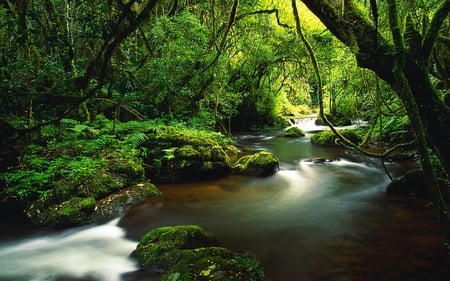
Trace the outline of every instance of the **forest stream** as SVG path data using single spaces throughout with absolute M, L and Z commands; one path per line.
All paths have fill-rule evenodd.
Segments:
M 449 280 L 449 272 L 445 272 L 439 250 L 442 240 L 438 224 L 434 217 L 432 208 L 425 209 L 423 204 L 409 199 L 398 199 L 386 197 L 385 190 L 390 178 L 384 173 L 380 160 L 346 152 L 342 149 L 320 147 L 311 145 L 308 132 L 306 138 L 292 139 L 276 137 L 277 133 L 262 134 L 242 134 L 234 137 L 238 145 L 273 152 L 280 160 L 280 170 L 273 176 L 260 178 L 232 175 L 228 177 L 208 182 L 158 185 L 164 196 L 150 199 L 132 208 L 122 217 L 103 225 L 85 227 L 56 232 L 45 232 L 19 228 L 21 226 L 3 225 L 0 237 L 0 280 L 95 280 L 116 281 L 158 280 L 158 276 L 150 276 L 146 273 L 134 272 L 137 268 L 129 256 L 141 236 L 151 229 L 166 225 L 197 224 L 215 235 L 223 246 L 237 252 L 248 253 L 261 261 L 267 276 L 271 281 L 302 280 L 330 281 L 335 280 L 369 280 L 400 281 Z M 396 177 L 411 166 L 407 163 L 387 163 L 387 169 Z M 310 161 L 317 158 L 330 160 L 324 161 Z

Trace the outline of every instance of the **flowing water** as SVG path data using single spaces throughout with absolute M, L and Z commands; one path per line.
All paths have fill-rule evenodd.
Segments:
M 136 242 L 125 238 L 125 231 L 117 226 L 118 218 L 106 224 L 94 227 L 85 227 L 43 235 L 36 235 L 16 241 L 11 241 L 0 244 L 0 280 L 9 280 L 13 281 L 22 280 L 44 281 L 51 280 L 94 280 L 117 281 L 121 280 L 121 275 L 125 272 L 137 270 L 135 263 L 128 258 L 129 254 L 136 248 Z
M 273 152 L 280 160 L 280 171 L 273 176 L 261 178 L 247 177 L 234 175 L 213 181 L 158 186 L 164 195 L 159 198 L 153 198 L 130 209 L 124 217 L 105 225 L 87 227 L 58 233 L 34 235 L 20 240 L 10 239 L 0 245 L 0 280 L 121 280 L 133 281 L 148 280 L 158 280 L 158 275 L 149 277 L 148 273 L 134 272 L 136 266 L 128 257 L 141 235 L 158 226 L 186 224 L 197 224 L 215 235 L 224 246 L 234 251 L 249 253 L 261 261 L 268 277 L 273 281 L 296 280 L 409 280 L 450 280 L 437 249 L 442 241 L 437 224 L 433 220 L 431 210 L 424 210 L 421 205 L 408 200 L 394 201 L 386 199 L 384 190 L 389 181 L 378 160 L 346 152 L 341 149 L 334 149 L 312 146 L 308 136 L 300 139 L 290 139 L 278 138 L 274 133 L 263 135 L 240 135 L 235 138 L 239 145 Z M 388 163 L 386 168 L 396 176 L 405 168 L 395 163 Z

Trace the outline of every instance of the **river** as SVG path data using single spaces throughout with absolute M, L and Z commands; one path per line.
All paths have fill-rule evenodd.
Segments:
M 18 238 L 4 237 L 0 245 L 0 280 L 122 280 L 127 281 L 158 280 L 158 276 L 151 276 L 147 273 L 135 272 L 137 266 L 127 257 L 135 247 L 140 236 L 153 228 L 166 225 L 197 224 L 215 235 L 224 246 L 234 251 L 249 253 L 261 261 L 268 277 L 273 281 L 296 280 L 384 280 L 388 281 L 395 280 L 448 280 L 448 272 L 444 272 L 438 248 L 442 240 L 437 222 L 433 221 L 432 210 L 424 209 L 421 204 L 408 200 L 392 200 L 383 193 L 389 180 L 378 159 L 365 157 L 338 149 L 311 146 L 308 133 L 305 138 L 289 139 L 276 137 L 277 133 L 264 134 L 242 134 L 235 137 L 238 145 L 272 151 L 280 160 L 280 171 L 271 177 L 258 178 L 233 175 L 214 181 L 164 185 L 158 186 L 164 195 L 159 198 L 150 199 L 132 208 L 121 218 L 104 225 L 85 227 L 58 232 L 21 234 Z M 406 167 L 396 163 L 387 163 L 388 170 L 394 175 L 399 175 Z M 323 163 L 310 162 L 311 158 L 326 158 L 334 161 Z

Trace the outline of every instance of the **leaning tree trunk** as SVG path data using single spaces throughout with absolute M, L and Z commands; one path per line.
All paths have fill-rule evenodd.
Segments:
M 425 131 L 427 144 L 434 149 L 447 173 L 450 174 L 450 132 L 449 128 L 450 120 L 450 109 L 439 97 L 429 79 L 429 57 L 440 27 L 450 11 L 450 0 L 442 0 L 437 8 L 425 34 L 421 35 L 416 32 L 410 32 L 419 38 L 413 38 L 405 43 L 401 41 L 405 35 L 406 39 L 409 34 L 400 34 L 401 30 L 399 22 L 391 24 L 391 31 L 394 38 L 393 42 L 383 37 L 376 27 L 355 4 L 353 0 L 338 1 L 328 0 L 302 0 L 306 5 L 327 27 L 338 39 L 348 46 L 355 55 L 360 66 L 371 69 L 382 79 L 392 86 L 406 107 L 413 126 L 420 125 L 413 121 L 418 117 Z M 388 2 L 396 2 L 393 0 L 389 0 Z M 413 96 L 410 98 L 408 92 Z M 415 130 L 420 131 L 420 127 Z M 417 107 L 417 111 L 413 109 Z

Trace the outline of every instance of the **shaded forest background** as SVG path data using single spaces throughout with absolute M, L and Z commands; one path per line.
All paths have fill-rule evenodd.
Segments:
M 139 10 L 149 4 L 142 1 L 1 1 L 1 90 L 2 122 L 20 130 L 40 127 L 43 123 L 69 118 L 89 123 L 99 114 L 121 121 L 161 118 L 193 123 L 225 132 L 285 125 L 284 116 L 310 113 L 318 105 L 317 82 L 305 48 L 296 34 L 290 3 L 274 3 L 270 1 L 243 1 L 232 11 L 233 1 L 154 1 L 152 9 L 147 12 Z M 374 74 L 357 67 L 351 51 L 339 42 L 315 16 L 302 7 L 301 16 L 306 34 L 314 47 L 324 81 L 325 103 L 330 112 L 343 114 L 351 118 L 373 119 L 376 86 Z M 392 115 L 402 115 L 402 106 L 386 85 L 381 83 L 382 101 L 388 106 Z M 138 12 L 142 18 L 134 18 Z

